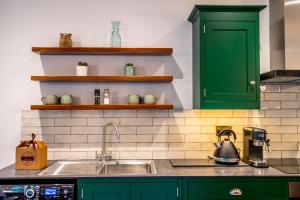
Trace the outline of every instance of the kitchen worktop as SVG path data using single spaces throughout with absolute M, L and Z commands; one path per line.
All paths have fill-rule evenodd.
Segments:
M 75 176 L 41 176 L 37 175 L 43 170 L 15 170 L 15 166 L 11 165 L 7 167 L 0 170 L 0 179 L 26 179 L 30 178 L 35 179 L 42 179 L 65 178 L 90 177 L 100 177 L 98 178 L 106 177 L 104 178 L 111 177 L 202 177 L 210 177 L 216 176 L 220 177 L 233 176 L 237 176 L 273 177 L 296 176 L 295 174 L 291 175 L 286 174 L 272 167 L 266 168 L 255 168 L 247 166 L 237 167 L 174 167 L 170 164 L 169 160 L 155 160 L 157 174 L 137 175 L 103 175 Z M 54 161 L 49 161 L 48 166 L 56 162 Z

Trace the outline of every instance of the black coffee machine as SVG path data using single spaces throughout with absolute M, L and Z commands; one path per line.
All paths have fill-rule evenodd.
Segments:
M 264 147 L 265 147 L 267 151 L 271 152 L 270 145 L 270 140 L 266 138 L 267 133 L 266 130 L 258 128 L 251 127 L 247 127 L 243 129 L 244 135 L 244 143 L 243 148 L 244 148 L 242 160 L 247 163 L 251 166 L 259 168 L 265 168 L 269 166 L 263 156 Z

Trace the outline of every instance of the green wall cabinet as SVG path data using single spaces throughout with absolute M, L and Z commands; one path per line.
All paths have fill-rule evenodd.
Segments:
M 180 179 L 154 178 L 146 179 L 148 178 L 110 178 L 108 179 L 80 179 L 78 182 L 78 200 L 180 200 L 179 193 L 179 188 L 181 188 L 181 183 Z
M 254 178 L 250 177 L 236 178 L 225 177 L 227 178 L 188 178 L 183 181 L 184 200 L 234 200 L 232 199 L 241 200 L 287 200 L 286 187 L 286 183 L 282 179 L 270 178 Z
M 259 77 L 260 73 L 259 58 L 259 11 L 266 7 L 264 6 L 210 6 L 196 5 L 191 14 L 189 20 L 193 25 L 193 104 L 194 108 L 215 109 L 256 109 L 260 107 L 260 98 Z

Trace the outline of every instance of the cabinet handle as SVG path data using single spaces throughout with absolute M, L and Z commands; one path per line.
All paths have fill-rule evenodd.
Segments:
M 241 196 L 242 194 L 242 190 L 238 188 L 232 188 L 234 189 L 230 190 L 229 194 L 233 196 Z
M 253 86 L 257 85 L 256 84 L 256 82 L 254 81 L 250 81 L 250 85 Z

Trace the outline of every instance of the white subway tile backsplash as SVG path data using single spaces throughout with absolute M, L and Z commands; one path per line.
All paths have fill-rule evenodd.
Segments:
M 141 127 L 137 127 L 137 134 L 151 134 L 155 135 L 164 134 L 168 134 L 168 126 L 139 126 Z
M 201 111 L 196 109 L 194 110 L 170 110 L 169 113 L 169 117 L 182 118 L 187 118 L 191 117 L 195 118 L 196 116 L 196 118 L 201 116 Z
M 139 126 L 152 125 L 153 121 L 152 123 L 152 118 L 121 118 L 121 125 L 124 126 Z
M 169 115 L 168 110 L 137 110 L 137 117 L 168 117 Z
M 138 152 L 120 152 L 120 159 L 150 159 L 154 158 L 152 156 L 152 151 L 140 151 Z
M 87 118 L 55 118 L 55 126 L 72 126 L 70 127 L 77 126 L 87 126 Z
M 153 159 L 184 159 L 184 151 L 153 151 Z
M 233 111 L 231 110 L 201 110 L 201 117 L 207 117 L 205 118 L 210 117 L 232 117 L 233 113 Z
M 152 135 L 121 135 L 120 137 L 120 141 L 121 143 L 126 142 L 152 142 Z
M 153 151 L 164 150 L 168 150 L 168 143 L 137 143 L 137 149 L 135 150 L 140 151 Z
M 285 150 L 289 151 L 296 150 L 294 151 L 298 150 L 298 143 L 296 142 L 286 142 L 284 143 L 272 142 L 272 147 L 271 145 L 272 150 L 279 151 L 287 151 Z
M 266 128 L 268 131 L 268 133 L 296 133 L 298 132 L 297 127 L 298 126 L 266 126 Z
M 284 125 L 300 125 L 300 118 L 281 118 L 281 124 Z
M 206 159 L 209 157 L 207 156 L 212 156 L 214 151 L 185 151 L 185 158 L 188 159 Z
M 71 117 L 71 111 L 67 110 L 40 110 L 39 112 L 40 118 L 52 118 L 59 117 L 57 118 Z
M 282 110 L 268 110 L 264 111 L 266 112 L 266 117 L 295 117 L 297 116 L 296 111 L 297 110 L 284 110 L 280 109 Z
M 87 152 L 54 152 L 54 159 L 57 160 L 73 160 L 84 159 L 88 159 L 88 155 Z
M 279 101 L 261 101 L 261 109 L 265 110 L 268 109 L 280 109 L 281 107 L 281 102 Z
M 102 134 L 103 132 L 103 127 L 71 127 L 71 132 L 72 136 L 74 134 L 80 134 L 84 135 L 82 134 L 88 135 L 93 134 L 97 135 L 98 134 Z
M 300 109 L 300 102 L 299 100 L 297 101 L 281 101 L 281 108 L 284 109 Z
M 100 143 L 72 143 L 70 147 L 70 150 L 74 152 L 94 152 L 94 155 L 96 155 L 96 151 L 99 151 L 100 152 L 102 148 L 102 144 Z
M 265 93 L 268 92 L 280 92 L 281 90 L 280 89 L 280 85 L 261 85 L 261 91 Z
M 169 126 L 169 133 L 172 134 L 186 134 L 201 133 L 201 126 Z
M 120 123 L 120 119 L 118 118 L 88 118 L 88 126 L 103 126 L 110 122 L 115 123 L 113 124 L 119 125 Z
M 281 85 L 281 92 L 300 92 L 300 85 Z
M 55 151 L 63 152 L 67 152 L 71 151 L 71 147 L 70 146 L 72 145 L 68 144 L 48 144 L 48 151 L 51 152 L 57 152 Z
M 28 118 L 23 118 L 21 122 L 21 126 L 25 127 L 28 126 L 34 126 L 38 127 L 49 126 L 54 126 L 54 119 L 42 119 L 36 118 L 38 119 Z
M 107 151 L 111 152 L 114 159 L 189 159 L 206 158 L 212 155 L 215 149 L 213 143 L 217 141 L 216 132 L 216 125 L 230 125 L 237 134 L 236 147 L 243 149 L 243 126 L 253 126 L 267 129 L 273 152 L 264 154 L 269 158 L 294 157 L 300 157 L 300 85 L 266 85 L 261 87 L 261 109 L 207 110 L 107 110 L 100 110 L 48 111 L 26 110 L 22 111 L 21 139 L 31 140 L 31 133 L 37 133 L 37 140 L 44 140 L 49 146 L 48 159 L 95 159 L 95 152 L 102 150 L 103 126 L 110 121 L 118 125 L 120 132 L 120 141 L 116 136 L 115 131 L 112 127 L 108 127 L 106 141 Z
M 282 134 L 282 142 L 300 142 L 300 134 Z
M 184 118 L 153 118 L 153 125 L 184 125 Z
M 55 143 L 58 144 L 79 143 L 86 143 L 87 141 L 87 136 L 85 135 L 56 135 L 55 138 Z
M 215 118 L 185 118 L 185 125 L 196 125 L 200 126 L 203 125 L 216 125 L 217 123 L 216 121 L 218 120 Z
M 248 119 L 246 118 L 217 118 L 217 124 L 220 125 L 227 125 L 225 126 L 229 125 L 233 126 L 234 125 L 240 125 L 247 126 L 248 124 Z
M 248 118 L 249 122 L 248 125 L 251 126 L 257 126 L 272 125 L 280 125 L 280 118 Z
M 194 143 L 190 142 L 192 143 L 170 143 L 169 146 L 169 150 L 175 150 L 179 151 L 190 150 L 201 150 L 201 143 Z
M 101 110 L 72 110 L 72 117 L 77 118 L 77 117 L 82 118 L 87 118 L 92 117 L 90 118 L 97 117 L 103 117 L 103 111 Z
M 69 134 L 71 133 L 71 127 L 41 127 L 41 134 L 46 135 L 54 135 Z
M 265 113 L 265 111 L 263 110 L 233 110 L 233 117 L 238 118 L 244 117 L 242 118 L 249 117 L 264 117 Z M 280 104 L 280 101 L 279 102 Z
M 38 110 L 22 110 L 21 114 L 22 118 L 22 119 L 29 118 L 40 118 L 40 115 Z
M 137 117 L 137 111 L 135 110 L 104 110 L 104 117 L 133 117 L 133 118 Z
M 170 135 L 153 135 L 153 142 L 154 142 L 161 143 L 159 142 L 166 143 L 182 142 L 184 142 L 184 135 L 174 134 Z

